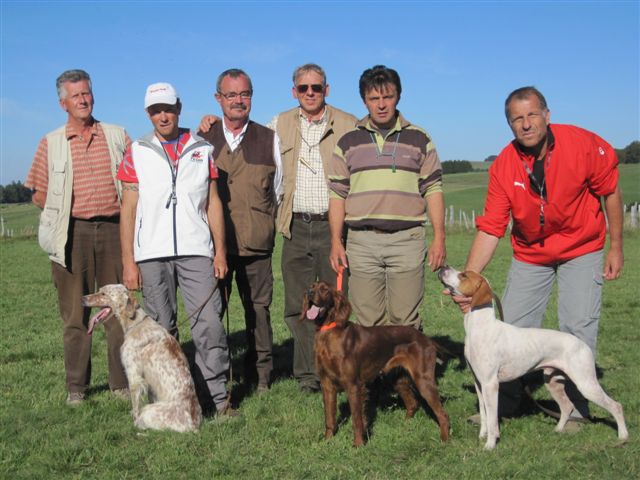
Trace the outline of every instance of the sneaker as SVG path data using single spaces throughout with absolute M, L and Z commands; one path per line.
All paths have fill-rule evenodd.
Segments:
M 121 389 L 116 389 L 111 391 L 111 393 L 116 399 L 123 400 L 129 400 L 130 398 L 130 392 L 128 388 L 119 388 Z
M 81 405 L 84 401 L 86 395 L 82 392 L 69 392 L 66 400 L 66 404 L 69 406 L 74 407 Z

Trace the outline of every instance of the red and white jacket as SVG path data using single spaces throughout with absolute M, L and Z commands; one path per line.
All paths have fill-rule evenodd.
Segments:
M 183 256 L 204 256 L 213 258 L 213 243 L 206 213 L 210 178 L 217 178 L 217 170 L 213 162 L 213 146 L 197 136 L 182 131 L 175 153 L 177 158 L 172 159 L 153 132 L 132 143 L 120 167 L 117 177 L 121 181 L 139 184 L 139 194 L 136 213 L 134 256 L 136 262 L 159 258 Z
M 544 227 L 540 226 L 540 196 L 531 190 L 529 178 L 523 160 L 533 172 L 534 158 L 523 153 L 515 140 L 505 147 L 489 170 L 489 182 L 483 216 L 478 217 L 476 223 L 478 230 L 497 237 L 503 237 L 511 217 L 513 221 L 511 240 L 515 259 L 531 264 L 548 265 L 563 262 L 604 248 L 606 228 L 600 197 L 614 193 L 618 182 L 618 160 L 613 148 L 601 138 L 593 133 L 575 126 L 554 124 L 549 126 L 554 140 L 550 146 L 545 161 L 545 176 Z

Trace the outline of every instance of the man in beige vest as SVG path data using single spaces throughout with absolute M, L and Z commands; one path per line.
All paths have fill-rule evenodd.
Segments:
M 352 115 L 326 104 L 325 99 L 330 93 L 324 70 L 316 64 L 306 64 L 294 69 L 292 93 L 299 105 L 274 117 L 268 126 L 276 130 L 280 139 L 283 165 L 284 196 L 278 212 L 277 229 L 284 237 L 281 264 L 285 293 L 284 317 L 294 341 L 293 373 L 302 391 L 313 392 L 320 390 L 315 367 L 314 352 L 315 325 L 311 322 L 299 322 L 304 291 L 316 280 L 336 284 L 336 273 L 332 270 L 329 260 L 331 243 L 327 213 L 329 194 L 327 184 L 326 166 L 330 159 L 337 141 L 342 135 L 355 127 L 357 119 Z
M 99 122 L 92 115 L 94 101 L 90 76 L 82 70 L 69 70 L 61 74 L 56 82 L 60 105 L 68 114 L 67 124 L 48 134 L 41 140 L 25 184 L 33 190 L 32 202 L 42 209 L 39 230 L 39 243 L 51 259 L 53 281 L 57 289 L 60 314 L 62 318 L 68 406 L 76 406 L 82 403 L 90 382 L 91 368 L 91 338 L 86 331 L 91 309 L 82 307 L 80 297 L 94 292 L 103 285 L 122 282 L 122 269 L 119 236 L 119 186 L 114 176 L 125 151 L 131 141 L 122 127 Z M 109 387 L 119 397 L 128 398 L 127 381 L 120 359 L 120 347 L 124 338 L 119 322 L 107 322 L 105 326 L 108 346 Z
M 223 111 L 223 122 L 218 121 L 206 132 L 200 132 L 201 136 L 214 146 L 214 157 L 219 173 L 217 181 L 225 219 L 227 258 L 229 272 L 221 286 L 223 290 L 223 313 L 228 306 L 228 300 L 234 275 L 245 314 L 247 349 L 245 360 L 245 384 L 250 385 L 257 383 L 258 393 L 269 389 L 273 367 L 272 350 L 272 332 L 269 308 L 272 300 L 273 283 L 272 260 L 275 232 L 275 218 L 282 180 L 279 144 L 277 137 L 272 130 L 249 120 L 253 91 L 250 77 L 241 69 L 229 69 L 220 74 L 217 81 L 215 97 Z

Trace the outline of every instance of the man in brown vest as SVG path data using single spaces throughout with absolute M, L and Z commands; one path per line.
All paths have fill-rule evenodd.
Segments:
M 272 265 L 275 231 L 275 218 L 282 181 L 281 164 L 278 138 L 272 130 L 249 120 L 253 92 L 251 80 L 245 72 L 239 69 L 230 69 L 221 73 L 217 80 L 215 96 L 223 112 L 223 121 L 215 123 L 209 131 L 199 133 L 214 146 L 214 159 L 219 171 L 218 189 L 224 210 L 228 267 L 229 272 L 221 285 L 223 289 L 223 313 L 228 306 L 228 299 L 234 274 L 238 290 L 245 312 L 247 350 L 245 358 L 245 383 L 256 384 L 259 392 L 268 390 L 273 367 L 272 352 L 272 332 L 269 308 L 272 300 L 273 282 Z

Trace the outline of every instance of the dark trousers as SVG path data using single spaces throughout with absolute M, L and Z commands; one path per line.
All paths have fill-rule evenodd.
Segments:
M 228 308 L 228 299 L 231 294 L 234 275 L 242 305 L 244 309 L 247 350 L 245 358 L 245 381 L 250 384 L 257 380 L 258 385 L 265 386 L 269 385 L 273 368 L 272 352 L 273 348 L 273 336 L 269 309 L 272 301 L 273 284 L 272 261 L 272 255 L 248 256 L 229 255 L 227 259 L 229 271 L 223 282 L 220 282 L 222 301 L 223 305 L 221 319 Z
M 316 327 L 313 322 L 300 318 L 304 293 L 314 281 L 324 281 L 335 286 L 336 280 L 336 274 L 330 266 L 329 257 L 331 245 L 328 221 L 313 221 L 307 222 L 301 219 L 294 218 L 291 227 L 291 239 L 284 239 L 281 263 L 282 274 L 285 291 L 284 319 L 292 335 L 294 344 L 293 367 L 293 374 L 301 386 L 318 386 L 319 382 L 315 366 L 314 343 Z M 343 281 L 343 290 L 346 294 L 346 277 Z
M 63 337 L 67 390 L 71 392 L 84 392 L 90 383 L 91 371 L 91 349 L 92 337 L 86 334 L 91 309 L 81 306 L 81 296 L 93 293 L 104 285 L 122 282 L 122 270 L 119 234 L 119 226 L 117 222 L 102 221 L 96 222 L 71 219 L 66 252 L 67 268 L 52 261 L 52 273 L 54 284 L 58 293 L 59 309 L 63 324 Z M 123 333 L 119 322 L 111 318 L 105 324 L 108 353 L 108 384 L 112 390 L 127 388 L 127 380 L 120 358 L 120 348 L 123 342 Z

